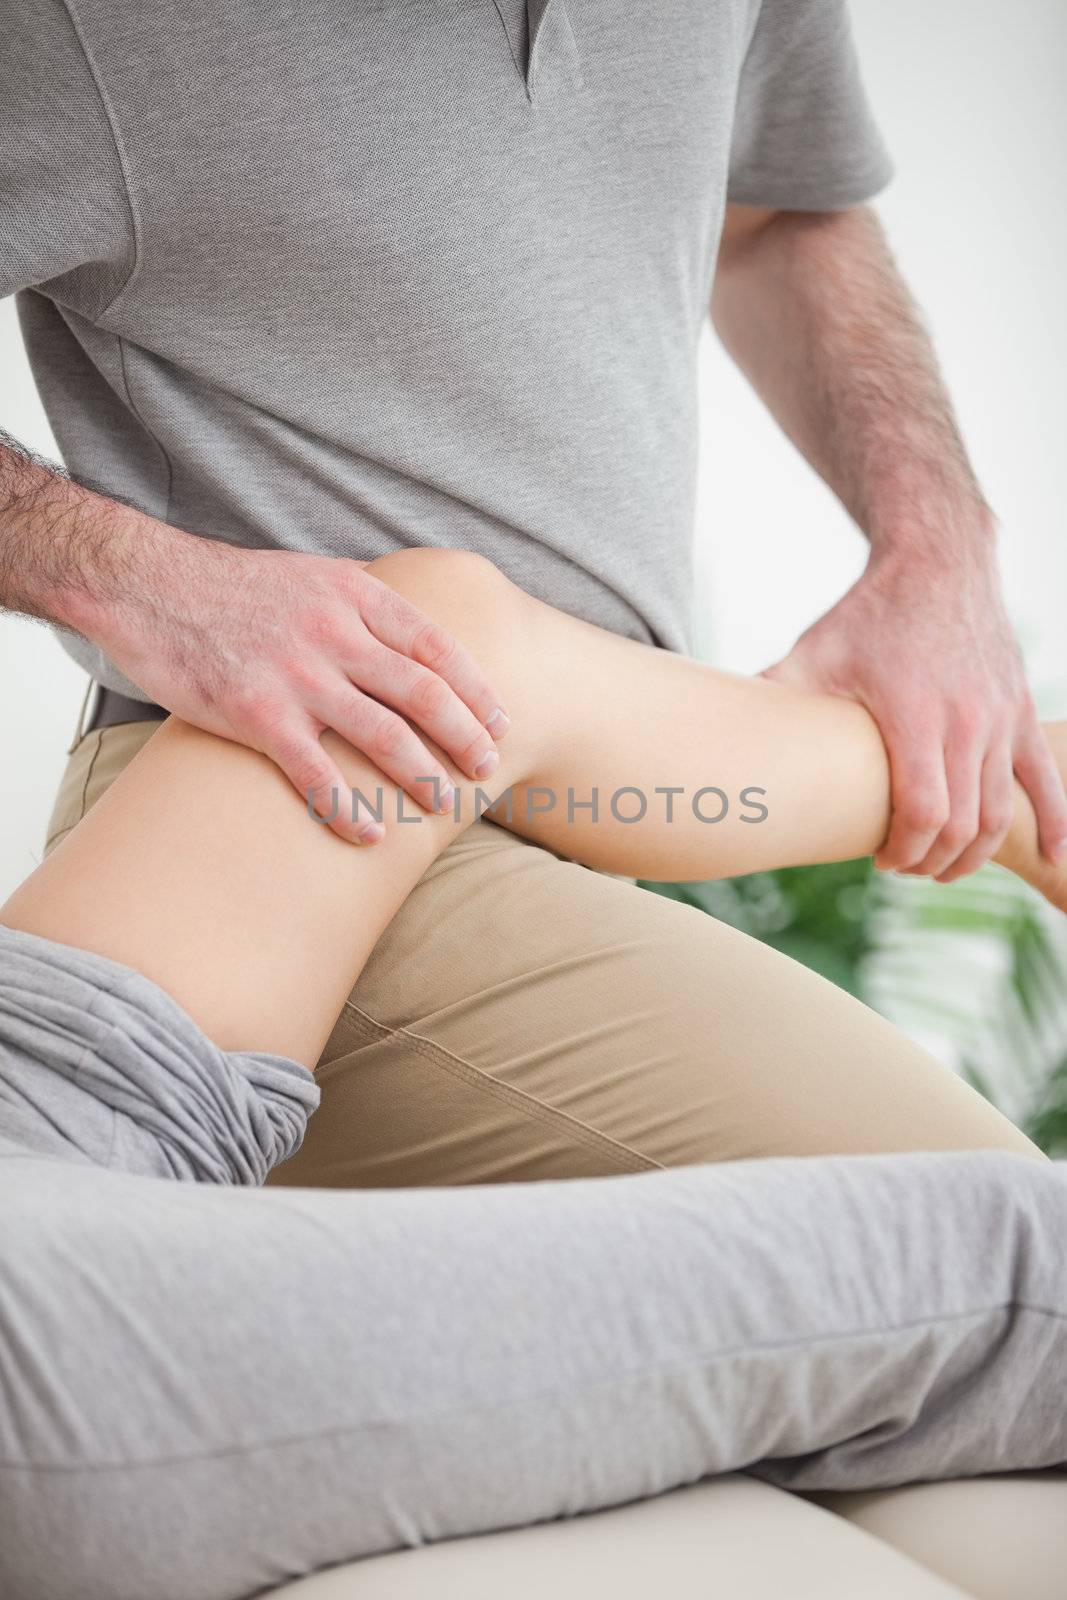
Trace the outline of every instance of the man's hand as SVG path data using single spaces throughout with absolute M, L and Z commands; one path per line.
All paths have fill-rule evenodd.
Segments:
M 168 563 L 165 577 L 156 564 L 139 587 L 127 583 L 122 603 L 94 613 L 91 636 L 150 697 L 195 725 L 260 751 L 272 759 L 301 793 L 342 837 L 371 843 L 380 833 L 363 814 L 353 821 L 350 797 L 340 771 L 319 740 L 324 729 L 333 729 L 427 810 L 450 810 L 452 787 L 447 771 L 405 719 L 416 725 L 472 779 L 486 778 L 499 761 L 493 742 L 509 725 L 489 682 L 459 642 L 355 561 L 296 553 L 243 550 L 165 528 Z
M 507 731 L 508 720 L 489 682 L 459 642 L 366 570 L 363 562 L 297 553 L 247 550 L 186 532 L 71 481 L 63 472 L 0 433 L 0 606 L 71 628 L 99 646 L 144 693 L 192 724 L 267 754 L 340 837 L 370 843 L 382 833 L 362 812 L 353 822 L 351 800 L 340 771 L 319 740 L 331 728 L 426 809 L 450 810 L 451 786 L 446 769 L 408 724 L 415 724 L 469 777 L 482 780 L 499 764 L 493 741 Z
M 872 558 L 865 573 L 842 599 L 802 635 L 788 656 L 764 673 L 768 678 L 851 697 L 865 705 L 879 725 L 891 764 L 892 818 L 889 836 L 875 858 L 877 865 L 950 882 L 984 864 L 1002 843 L 1013 815 L 1013 771 L 1029 795 L 1037 816 L 1043 853 L 1051 860 L 1067 859 L 1067 798 L 1029 695 L 1016 641 L 1005 613 L 992 557 L 978 556 L 940 576 L 930 564 L 889 554 Z

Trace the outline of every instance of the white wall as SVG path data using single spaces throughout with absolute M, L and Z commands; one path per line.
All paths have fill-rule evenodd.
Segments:
M 1067 149 L 1067 9 L 1061 0 L 894 0 L 852 0 L 869 89 L 899 169 L 881 205 L 898 256 L 930 320 L 982 480 L 1003 524 L 1003 563 L 1011 610 L 1022 631 L 1035 681 L 1051 707 L 1067 711 L 1067 547 L 1061 524 L 1067 493 L 1063 375 L 1067 368 L 1067 327 L 1063 299 L 1063 264 L 1067 257 L 1067 216 L 1062 205 Z M 706 653 L 725 666 L 754 671 L 785 652 L 795 635 L 845 589 L 862 566 L 863 546 L 838 507 L 781 436 L 709 339 L 703 363 L 704 465 L 697 529 Z M 44 628 L 4 617 L 0 621 L 0 898 L 29 871 L 39 854 L 42 832 L 86 681 Z M 0 425 L 37 449 L 55 451 L 25 367 L 11 303 L 0 304 Z

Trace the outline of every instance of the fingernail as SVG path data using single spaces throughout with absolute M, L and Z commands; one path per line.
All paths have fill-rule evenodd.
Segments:
M 485 727 L 494 738 L 500 738 L 510 726 L 510 719 L 501 707 L 496 707 L 485 720 Z
M 360 845 L 372 845 L 384 838 L 386 830 L 382 824 L 373 820 L 358 831 L 357 840 Z
M 489 750 L 475 769 L 473 774 L 475 778 L 486 778 L 498 767 L 500 759 L 498 753 L 494 750 Z
M 455 787 L 450 781 L 440 787 L 439 795 L 438 812 L 442 814 L 447 814 L 452 810 L 455 793 Z
M 1062 864 L 1067 858 L 1067 836 L 1057 842 L 1052 848 L 1052 858 L 1055 863 Z

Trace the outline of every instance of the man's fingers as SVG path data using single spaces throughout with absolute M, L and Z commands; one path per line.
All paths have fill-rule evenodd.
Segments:
M 1042 852 L 1048 860 L 1062 862 L 1067 852 L 1067 800 L 1062 779 L 1044 733 L 1035 716 L 1031 716 L 1030 722 L 1015 750 L 1014 769 L 1034 808 Z
M 981 790 L 984 748 L 977 738 L 968 738 L 951 730 L 944 749 L 944 766 L 948 805 L 948 817 L 923 857 L 909 868 L 914 875 L 935 877 L 948 870 L 964 851 L 972 846 L 979 832 L 981 808 Z
M 382 645 L 415 662 L 438 676 L 495 739 L 507 731 L 508 720 L 495 689 L 470 654 L 451 633 L 428 618 L 424 612 L 386 585 L 377 583 L 381 593 L 365 606 L 362 613 L 364 623 Z
M 335 689 L 324 691 L 310 708 L 317 719 L 366 756 L 381 773 L 428 812 L 452 810 L 453 783 L 440 759 L 432 755 L 404 718 L 361 692 L 346 680 L 338 678 Z M 388 796 L 390 805 L 395 812 L 396 796 Z
M 927 738 L 920 747 L 917 734 L 904 731 L 898 739 L 886 738 L 891 770 L 891 824 L 886 840 L 875 856 L 875 864 L 882 869 L 906 870 L 922 861 L 949 818 L 949 802 L 943 750 L 940 738 Z
M 308 808 L 337 834 L 349 842 L 365 845 L 376 843 L 384 836 L 384 826 L 361 800 L 354 800 L 351 785 L 347 784 L 340 770 L 325 751 L 311 724 L 275 727 L 269 740 L 261 746 L 262 750 L 284 773 Z M 374 806 L 376 797 L 372 794 L 366 797 Z
M 500 761 L 493 741 L 480 721 L 443 678 L 409 658 L 374 642 L 372 648 L 360 656 L 357 687 L 401 714 L 423 731 L 472 779 L 485 779 Z
M 816 689 L 824 687 L 817 675 L 804 665 L 800 653 L 795 649 L 786 656 L 762 671 L 757 675 L 768 681 L 800 688 L 811 688 Z
M 980 776 L 980 802 L 978 830 L 971 843 L 942 869 L 932 868 L 932 872 L 942 883 L 950 883 L 976 870 L 992 858 L 1003 842 L 1011 823 L 1014 809 L 1014 783 L 1010 745 L 1002 742 L 994 745 L 986 753 Z

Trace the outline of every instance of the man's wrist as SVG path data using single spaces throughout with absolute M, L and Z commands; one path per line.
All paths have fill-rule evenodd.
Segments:
M 885 496 L 864 520 L 864 530 L 871 549 L 871 565 L 876 569 L 891 568 L 903 563 L 932 575 L 996 570 L 997 519 L 977 489 L 969 486 L 955 491 L 947 490 L 943 482 L 932 482 L 917 475 L 908 484 L 905 492 Z

